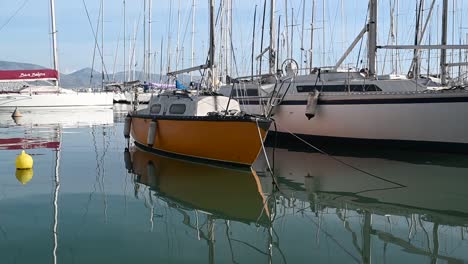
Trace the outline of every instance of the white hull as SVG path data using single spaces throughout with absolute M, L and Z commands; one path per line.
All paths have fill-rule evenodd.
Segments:
M 125 92 L 123 93 L 114 93 L 113 97 L 113 101 L 116 103 L 131 103 L 135 100 L 135 96 L 133 92 Z M 138 99 L 139 103 L 149 103 L 150 99 L 151 99 L 152 93 L 139 93 L 138 95 Z
M 103 107 L 112 108 L 113 102 L 113 93 L 94 93 L 72 92 L 68 92 L 66 93 L 57 93 L 27 94 L 28 93 L 18 94 L 12 93 L 0 94 L 0 109 L 28 108 L 34 108 L 41 107 L 45 108 L 70 107 Z
M 310 121 L 305 115 L 307 94 L 287 96 L 284 101 L 275 111 L 274 118 L 277 124 L 278 132 L 315 136 L 360 139 L 434 142 L 443 143 L 468 143 L 468 124 L 465 119 L 468 114 L 468 92 L 449 92 L 436 94 L 413 93 L 388 95 L 376 94 L 361 94 L 354 96 L 348 94 L 338 95 L 324 95 L 320 98 L 316 111 L 316 115 Z M 261 108 L 257 105 L 250 104 L 242 106 L 247 113 L 261 113 Z

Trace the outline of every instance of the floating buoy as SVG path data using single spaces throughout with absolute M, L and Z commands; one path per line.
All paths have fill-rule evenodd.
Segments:
M 16 169 L 19 170 L 23 170 L 32 169 L 33 167 L 33 159 L 30 155 L 26 154 L 24 150 L 23 150 L 20 155 L 17 156 L 16 161 Z
M 309 93 L 305 114 L 308 119 L 310 120 L 311 118 L 315 117 L 318 103 L 319 95 L 320 97 L 320 92 L 316 90 L 312 93 Z
M 149 146 L 153 146 L 156 132 L 157 124 L 157 122 L 155 121 L 151 121 L 151 122 L 148 129 L 147 141 L 147 145 Z
M 125 119 L 124 128 L 124 136 L 125 138 L 129 138 L 130 136 L 131 124 L 132 118 L 129 116 L 128 115 Z
M 32 178 L 34 173 L 33 174 L 33 169 L 17 169 L 16 172 L 16 177 L 18 181 L 24 185 L 28 183 Z
M 22 117 L 22 115 L 19 111 L 17 107 L 16 107 L 13 113 L 12 112 L 12 117 L 15 118 Z

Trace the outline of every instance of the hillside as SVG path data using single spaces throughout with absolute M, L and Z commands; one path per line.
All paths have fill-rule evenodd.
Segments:
M 97 87 L 101 86 L 101 81 L 102 77 L 100 72 L 93 70 L 90 68 L 84 68 L 69 74 L 60 73 L 60 85 L 65 88 L 80 88 Z M 4 61 L 0 61 L 0 70 L 11 70 L 34 69 L 45 69 L 46 67 L 34 64 Z M 106 81 L 115 82 L 122 82 L 124 79 L 124 72 L 119 72 L 114 75 L 110 74 L 105 79 Z M 163 76 L 161 79 L 159 74 L 151 74 L 151 79 L 155 82 L 159 82 L 160 80 L 163 82 L 167 81 L 167 77 Z M 190 78 L 188 75 L 178 76 L 180 80 L 185 83 L 189 82 Z M 142 80 L 143 73 L 139 71 L 135 71 L 135 80 Z M 126 77 L 128 80 L 128 75 Z

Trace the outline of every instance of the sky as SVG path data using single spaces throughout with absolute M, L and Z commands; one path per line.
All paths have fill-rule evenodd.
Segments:
M 300 64 L 308 64 L 309 57 L 303 52 L 301 57 L 301 47 L 306 51 L 311 48 L 312 3 L 316 1 L 314 19 L 313 64 L 326 66 L 334 64 L 365 24 L 368 0 L 277 0 L 276 22 L 281 15 L 282 25 L 280 31 L 281 61 L 286 59 L 286 41 L 285 18 L 286 2 L 288 2 L 288 35 L 292 42 L 291 56 Z M 52 66 L 50 32 L 50 11 L 49 0 L 0 0 L 0 60 L 33 63 L 48 67 Z M 167 71 L 169 60 L 172 70 L 191 67 L 191 22 L 192 0 L 153 0 L 152 17 L 152 43 L 153 59 L 152 72 L 159 72 L 162 54 L 162 64 L 163 72 Z M 93 28 L 96 30 L 101 0 L 56 0 L 56 17 L 59 58 L 59 67 L 61 72 L 68 73 L 87 67 L 92 67 L 95 40 L 85 8 L 86 3 Z M 233 26 L 232 33 L 236 66 L 231 75 L 245 75 L 250 73 L 254 11 L 257 6 L 257 14 L 255 36 L 255 56 L 259 55 L 264 0 L 233 0 Z M 123 0 L 104 0 L 104 62 L 108 73 L 124 70 L 123 64 Z M 414 36 L 416 0 L 409 0 L 379 0 L 379 28 L 378 35 L 379 45 L 388 44 L 390 23 L 390 6 L 396 1 L 398 5 L 395 12 L 398 22 L 395 26 L 397 44 L 413 44 Z M 126 0 L 126 48 L 127 64 L 134 49 L 136 70 L 141 70 L 143 63 L 143 0 Z M 196 0 L 195 14 L 195 32 L 194 65 L 200 65 L 205 62 L 208 48 L 208 0 Z M 460 0 L 449 0 L 451 11 L 455 5 L 455 11 L 449 20 L 449 37 L 449 43 L 465 42 L 468 38 L 468 21 L 461 15 L 468 12 L 468 1 Z M 439 43 L 439 28 L 442 0 L 437 0 L 432 21 L 424 42 Z M 365 40 L 350 56 L 345 65 L 358 65 L 365 53 L 366 45 Z M 380 67 L 390 68 L 391 53 L 383 51 L 379 53 L 378 59 Z M 403 62 L 411 60 L 411 54 L 405 51 L 398 54 Z M 95 56 L 94 69 L 101 70 L 100 58 Z M 429 11 L 430 0 L 425 0 L 425 17 Z M 263 48 L 268 46 L 268 32 L 266 28 Z M 99 45 L 101 46 L 101 30 L 99 29 Z M 220 4 L 220 0 L 216 0 L 216 10 Z M 175 62 L 177 53 L 179 53 L 177 67 Z M 180 15 L 180 32 L 177 20 Z M 270 19 L 267 11 L 266 22 Z M 262 69 L 266 69 L 266 59 Z M 304 28 L 302 21 L 304 9 Z M 161 53 L 161 41 L 164 45 Z

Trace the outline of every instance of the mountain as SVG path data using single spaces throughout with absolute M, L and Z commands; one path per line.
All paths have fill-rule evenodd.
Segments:
M 29 69 L 33 70 L 38 69 L 45 69 L 45 67 L 39 65 L 27 63 L 12 62 L 6 61 L 0 61 L 0 70 L 18 70 Z
M 101 85 L 102 76 L 101 73 L 90 68 L 84 68 L 69 74 L 60 73 L 60 86 L 64 88 L 90 88 L 100 87 Z M 12 70 L 35 69 L 45 69 L 46 67 L 34 64 L 4 61 L 0 61 L 0 70 Z M 124 80 L 124 72 L 119 72 L 115 74 L 110 74 L 104 78 L 106 82 L 121 82 Z M 150 79 L 154 82 L 167 82 L 167 76 L 162 76 L 162 78 L 160 74 L 152 74 Z M 188 84 L 190 80 L 190 75 L 178 75 L 179 80 L 183 82 Z M 135 80 L 143 80 L 143 73 L 139 71 L 135 71 Z M 128 81 L 129 78 L 128 73 L 125 77 Z M 194 78 L 199 79 L 199 76 Z

